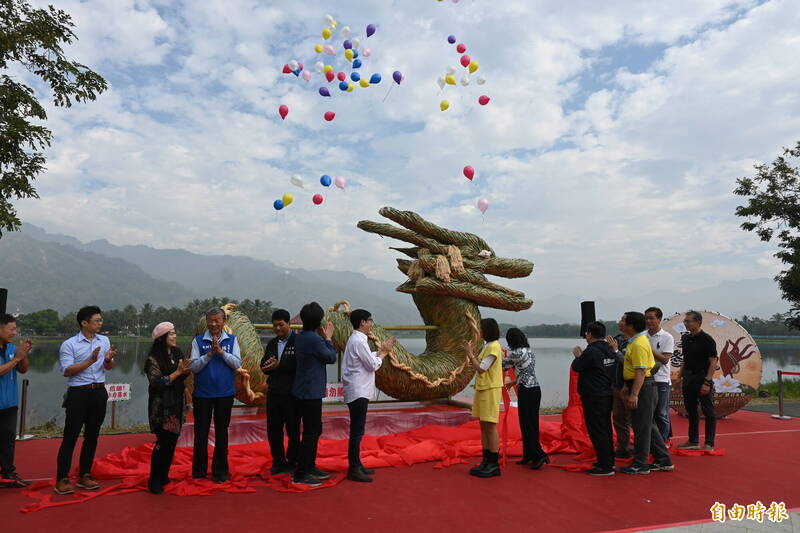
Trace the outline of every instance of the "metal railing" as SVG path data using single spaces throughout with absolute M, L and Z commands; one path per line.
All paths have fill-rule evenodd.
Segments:
M 777 372 L 778 394 L 779 414 L 771 416 L 774 418 L 782 420 L 788 420 L 793 417 L 784 414 L 783 382 L 782 375 L 791 375 L 800 376 L 800 372 L 790 372 L 779 370 Z

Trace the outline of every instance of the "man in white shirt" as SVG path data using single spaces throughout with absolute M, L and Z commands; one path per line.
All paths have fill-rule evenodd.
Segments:
M 645 318 L 647 329 L 647 335 L 656 361 L 660 366 L 657 371 L 653 372 L 653 377 L 657 388 L 658 398 L 654 420 L 664 441 L 668 441 L 671 433 L 669 409 L 669 401 L 671 385 L 671 372 L 670 359 L 674 350 L 674 339 L 672 335 L 661 328 L 663 313 L 658 307 L 650 307 L 645 312 Z
M 389 354 L 396 341 L 393 337 L 383 341 L 377 352 L 370 351 L 368 339 L 373 323 L 370 313 L 362 308 L 351 311 L 350 319 L 354 329 L 347 343 L 342 360 L 342 379 L 344 387 L 344 397 L 350 413 L 350 430 L 348 450 L 348 479 L 361 482 L 371 482 L 374 471 L 363 466 L 360 459 L 360 444 L 364 433 L 369 399 L 375 395 L 375 372 L 381 367 L 384 357 Z

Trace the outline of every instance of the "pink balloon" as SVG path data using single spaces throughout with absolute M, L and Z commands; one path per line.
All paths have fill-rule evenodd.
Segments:
M 323 48 L 324 52 L 329 55 L 335 55 L 336 53 L 332 46 L 330 45 L 325 45 Z
M 303 70 L 301 74 L 301 76 L 306 82 L 310 81 L 312 77 L 312 73 L 311 72 L 307 70 Z
M 477 206 L 480 211 L 485 214 L 489 206 L 489 202 L 486 198 L 482 197 L 477 201 Z
M 473 181 L 474 173 L 474 168 L 471 166 L 465 166 L 463 170 L 463 173 L 465 177 L 471 181 L 472 179 Z
M 485 105 L 489 103 L 490 99 L 491 98 L 486 95 L 481 95 L 478 100 L 480 104 L 481 105 Z
M 323 203 L 324 199 L 324 197 L 320 194 L 314 194 L 312 198 L 312 202 L 316 205 L 319 205 Z
M 457 45 L 457 52 L 461 54 L 465 53 L 466 51 L 466 46 L 462 43 L 461 43 Z
M 336 176 L 334 180 L 334 185 L 339 188 L 343 190 L 344 190 L 346 183 L 346 179 L 340 176 Z
M 289 108 L 285 105 L 281 105 L 280 107 L 279 105 L 279 113 L 283 121 L 285 119 L 289 112 Z
M 369 48 L 364 48 L 362 54 L 365 57 L 369 57 L 371 54 L 371 49 Z
M 465 54 L 461 56 L 460 61 L 461 65 L 466 68 L 470 65 L 471 59 L 468 54 Z
M 332 121 L 335 117 L 335 113 L 331 111 L 328 111 L 324 113 L 324 119 L 327 121 Z

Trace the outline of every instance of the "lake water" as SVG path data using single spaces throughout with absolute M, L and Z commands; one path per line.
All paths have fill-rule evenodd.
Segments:
M 35 350 L 31 356 L 31 367 L 28 373 L 19 377 L 30 379 L 28 394 L 27 427 L 35 427 L 52 421 L 58 426 L 64 426 L 64 411 L 61 407 L 62 397 L 66 389 L 66 378 L 60 375 L 58 361 L 59 342 L 40 342 L 35 344 Z M 117 425 L 147 424 L 147 381 L 143 373 L 143 369 L 150 343 L 143 339 L 115 343 L 118 353 L 115 369 L 107 373 L 106 383 L 129 383 L 131 387 L 131 401 L 117 402 Z M 568 402 L 568 369 L 572 359 L 571 348 L 579 343 L 579 339 L 532 339 L 531 344 L 536 355 L 536 373 L 542 389 L 542 407 L 560 407 Z M 763 362 L 762 382 L 775 381 L 777 369 L 789 371 L 800 371 L 800 344 L 763 343 L 759 344 Z M 400 341 L 412 352 L 419 353 L 424 350 L 425 342 L 424 338 L 405 338 Z M 328 365 L 328 382 L 337 382 L 337 365 Z M 111 425 L 110 405 L 105 424 Z M 469 387 L 461 394 L 471 396 L 473 390 Z M 389 399 L 381 394 L 378 400 Z

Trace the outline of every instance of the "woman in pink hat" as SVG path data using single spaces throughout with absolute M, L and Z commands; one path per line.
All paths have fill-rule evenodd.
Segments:
M 153 449 L 151 460 L 151 469 L 148 485 L 150 492 L 157 494 L 163 493 L 163 486 L 169 483 L 168 475 L 177 442 L 184 419 L 184 381 L 190 370 L 190 359 L 184 359 L 182 352 L 177 346 L 177 336 L 173 323 L 163 322 L 156 325 L 152 333 L 153 343 L 144 369 L 149 381 L 149 391 L 148 410 L 150 429 L 156 436 L 156 443 Z

